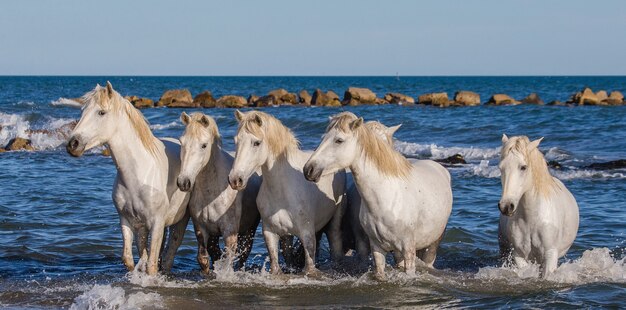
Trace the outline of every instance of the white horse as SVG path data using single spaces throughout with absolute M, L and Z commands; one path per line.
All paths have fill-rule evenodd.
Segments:
M 228 259 L 234 259 L 236 254 L 238 258 L 237 268 L 241 268 L 247 260 L 253 245 L 253 238 L 259 223 L 260 217 L 256 204 L 256 199 L 260 183 L 259 175 L 252 176 L 245 191 L 238 191 L 231 188 L 228 183 L 228 176 L 234 160 L 232 156 L 222 149 L 220 136 L 217 125 L 213 118 L 201 113 L 186 114 L 184 111 L 181 115 L 181 120 L 186 126 L 185 132 L 180 139 L 182 146 L 181 150 L 182 166 L 177 182 L 179 188 L 186 192 L 192 191 L 189 203 L 189 209 L 194 226 L 198 244 L 198 254 L 197 259 L 204 273 L 209 273 L 210 264 L 209 255 L 214 264 L 222 255 L 219 245 L 219 236 L 223 236 Z
M 359 219 L 369 239 L 376 268 L 376 278 L 384 279 L 385 259 L 386 252 L 393 251 L 399 265 L 409 274 L 415 274 L 416 253 L 426 265 L 432 267 L 440 240 L 442 239 L 452 206 L 452 195 L 450 174 L 444 167 L 430 160 L 419 160 L 412 164 L 378 135 L 363 124 L 363 119 L 349 112 L 343 112 L 333 117 L 321 143 L 305 166 L 303 172 L 308 180 L 315 182 L 342 169 L 349 167 L 352 172 L 362 199 Z
M 344 236 L 344 251 L 350 248 L 354 249 L 357 253 L 362 261 L 368 259 L 370 252 L 369 240 L 360 222 L 359 217 L 361 206 L 361 197 L 353 178 L 352 173 L 347 173 L 347 202 L 346 211 L 343 218 L 343 225 L 342 232 Z M 393 134 L 399 129 L 401 125 L 388 127 L 377 121 L 369 121 L 364 124 L 393 147 Z
M 237 147 L 235 162 L 229 176 L 229 181 L 232 188 L 240 190 L 246 187 L 249 177 L 261 167 L 263 179 L 257 199 L 257 203 L 261 216 L 264 237 L 270 258 L 271 272 L 275 274 L 280 272 L 278 261 L 278 246 L 279 236 L 293 235 L 301 240 L 305 254 L 305 274 L 314 275 L 318 272 L 315 266 L 316 248 L 316 233 L 320 231 L 328 224 L 328 234 L 333 260 L 339 260 L 342 256 L 341 217 L 345 203 L 345 172 L 322 178 L 318 184 L 307 182 L 302 175 L 302 168 L 311 154 L 299 149 L 298 142 L 292 133 L 280 121 L 268 114 L 257 111 L 243 113 L 237 110 L 235 115 L 240 124 L 235 140 Z
M 187 210 L 189 195 L 176 187 L 176 180 L 180 167 L 180 147 L 177 140 L 173 139 L 160 140 L 154 137 L 142 114 L 107 83 L 106 87 L 97 86 L 94 90 L 83 96 L 84 105 L 81 118 L 72 133 L 66 149 L 72 155 L 78 157 L 91 148 L 104 144 L 108 145 L 117 169 L 117 175 L 113 189 L 113 200 L 119 215 L 122 234 L 124 243 L 122 261 L 130 272 L 135 266 L 132 250 L 133 238 L 137 236 L 137 248 L 141 262 L 147 263 L 146 272 L 151 275 L 157 274 L 161 248 L 164 241 L 164 229 L 169 226 L 168 246 L 162 261 L 163 270 L 169 272 L 172 266 L 175 254 L 182 241 L 189 217 Z M 150 237 L 150 244 L 148 252 L 148 237 Z
M 501 171 L 501 179 L 503 190 L 501 199 L 498 205 L 501 212 L 499 224 L 499 235 L 501 255 L 505 257 L 512 257 L 517 266 L 524 267 L 530 262 L 536 262 L 541 264 L 542 274 L 544 278 L 556 269 L 558 259 L 566 254 L 576 236 L 579 223 L 579 212 L 576 200 L 562 182 L 550 175 L 546 162 L 538 146 L 543 138 L 530 142 L 526 136 L 520 136 L 509 138 L 503 134 L 502 141 L 503 145 L 499 167 Z

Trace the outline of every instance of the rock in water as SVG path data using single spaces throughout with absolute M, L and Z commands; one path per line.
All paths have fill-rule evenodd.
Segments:
M 205 91 L 195 96 L 193 100 L 194 105 L 199 106 L 205 108 L 214 108 L 216 105 L 216 101 L 211 92 L 209 91 Z
M 443 92 L 441 93 L 431 93 L 420 95 L 418 98 L 418 103 L 421 104 L 437 106 L 442 107 L 448 107 L 450 104 L 447 93 Z
M 532 104 L 543 105 L 544 103 L 544 102 L 536 93 L 532 93 L 525 98 L 521 100 L 521 103 L 528 104 Z
M 583 168 L 585 168 L 597 170 L 604 170 L 621 169 L 625 169 L 626 167 L 626 159 L 619 159 L 619 160 L 597 163 L 593 163 Z
M 169 90 L 164 93 L 159 100 L 156 105 L 160 107 L 163 106 L 184 107 L 194 107 L 193 100 L 190 92 L 186 89 L 179 89 L 175 90 Z
M 342 105 L 337 94 L 332 91 L 328 91 L 327 93 L 322 92 L 320 89 L 315 89 L 317 90 L 313 93 L 312 100 L 312 105 L 321 106 L 323 106 L 338 107 Z
M 407 95 L 402 94 L 398 93 L 389 93 L 385 95 L 384 100 L 392 104 L 407 105 L 411 105 L 415 104 L 415 100 L 414 98 Z
M 216 107 L 237 108 L 242 108 L 247 106 L 247 99 L 241 96 L 227 95 L 218 99 L 216 103 Z
M 464 158 L 461 154 L 456 154 L 451 156 L 444 159 L 436 159 L 435 161 L 440 163 L 444 165 L 445 166 L 451 166 L 463 164 L 467 164 L 467 163 Z
M 520 102 L 505 94 L 494 94 L 487 102 L 487 104 L 492 105 L 515 105 L 520 104 Z
M 462 106 L 477 106 L 481 104 L 481 102 L 480 95 L 474 92 L 468 91 L 459 91 L 455 93 L 454 98 L 455 105 Z
M 311 95 L 305 90 L 301 90 L 298 94 L 298 100 L 299 104 L 306 105 L 311 105 L 312 99 Z
M 342 103 L 345 105 L 374 104 L 377 104 L 377 98 L 375 93 L 370 90 L 366 88 L 349 87 L 344 94 L 344 99 Z
M 15 138 L 10 140 L 6 147 L 4 148 L 8 151 L 17 151 L 19 150 L 34 151 L 34 149 L 30 140 L 25 138 L 17 137 Z

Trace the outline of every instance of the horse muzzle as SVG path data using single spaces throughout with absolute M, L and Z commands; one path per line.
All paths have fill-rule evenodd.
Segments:
M 79 157 L 82 156 L 85 150 L 85 144 L 81 142 L 79 138 L 74 136 L 72 137 L 71 137 L 66 146 L 66 151 L 71 155 L 75 157 Z
M 315 165 L 308 163 L 310 164 L 306 164 L 303 168 L 303 172 L 305 179 L 312 182 L 317 183 L 321 177 L 322 171 L 321 169 L 316 169 Z
M 512 202 L 508 202 L 502 201 L 498 203 L 498 207 L 501 213 L 502 214 L 506 216 L 511 216 L 515 213 L 516 209 L 516 204 Z
M 189 178 L 185 177 L 178 177 L 177 180 L 177 185 L 180 190 L 184 192 L 188 192 L 191 190 L 192 186 L 192 184 Z
M 245 189 L 246 185 L 246 183 L 242 177 L 237 175 L 233 176 L 229 175 L 229 177 L 228 179 L 230 187 L 235 190 L 241 190 Z

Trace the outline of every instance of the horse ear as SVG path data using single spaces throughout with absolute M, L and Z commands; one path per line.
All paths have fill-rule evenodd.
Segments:
M 402 126 L 402 124 L 398 124 L 398 125 L 387 128 L 387 134 L 391 135 L 392 137 L 398 129 Z
M 241 111 L 237 110 L 235 110 L 235 117 L 238 122 L 241 122 L 243 119 L 244 115 Z
M 184 112 L 182 112 L 180 117 L 181 121 L 184 125 L 188 125 L 190 120 L 190 116 L 186 113 Z
M 112 97 L 114 92 L 112 84 L 108 81 L 107 80 L 106 86 L 106 90 L 109 97 L 110 98 Z
M 259 115 L 255 115 L 254 121 L 260 126 L 262 126 L 262 122 L 263 124 L 261 117 Z
M 351 121 L 350 127 L 352 130 L 356 130 L 358 128 L 362 125 L 364 121 L 362 117 L 360 117 L 352 122 Z
M 502 137 L 502 142 L 504 145 L 507 141 L 508 142 L 509 139 L 506 134 L 503 134 Z
M 540 143 L 543 139 L 543 137 L 540 138 L 530 142 L 528 146 L 528 150 L 532 150 L 538 148 L 538 147 Z
M 199 121 L 201 125 L 202 124 L 205 127 L 209 127 L 210 123 L 210 122 L 209 118 L 205 115 L 202 115 L 202 116 Z

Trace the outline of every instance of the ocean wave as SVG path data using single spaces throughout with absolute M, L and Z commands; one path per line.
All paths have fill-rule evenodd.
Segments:
M 151 292 L 150 293 L 138 292 L 127 295 L 123 288 L 109 285 L 95 285 L 75 298 L 74 302 L 69 308 L 73 310 L 84 309 L 136 309 L 148 306 L 152 308 L 163 308 L 163 297 L 157 293 Z
M 163 124 L 154 124 L 149 126 L 151 130 L 160 130 L 172 128 L 180 127 L 184 126 L 179 122 L 174 121 L 169 123 Z
M 65 143 L 72 129 L 71 124 L 75 121 L 67 118 L 61 118 L 45 117 L 45 121 L 39 126 L 35 127 L 27 119 L 27 115 L 15 114 L 8 114 L 0 112 L 0 146 L 4 146 L 12 139 L 17 137 L 31 140 L 31 143 L 35 150 L 42 150 L 55 149 Z
M 567 284 L 585 284 L 599 282 L 626 283 L 626 258 L 618 259 L 612 257 L 608 248 L 594 248 L 583 253 L 581 257 L 575 260 L 562 263 L 553 274 L 549 275 L 546 279 L 548 281 Z M 539 265 L 535 264 L 530 264 L 524 268 L 512 267 L 490 267 L 480 268 L 475 277 L 476 279 L 489 280 L 505 280 L 509 282 L 528 279 L 539 279 L 540 273 Z
M 79 102 L 73 99 L 63 98 L 65 97 L 61 97 L 56 100 L 49 102 L 54 106 L 62 106 L 79 108 L 83 105 Z
M 460 153 L 467 160 L 482 160 L 493 159 L 499 157 L 500 147 L 494 148 L 457 147 L 454 146 L 450 147 L 445 147 L 434 144 L 426 145 L 401 141 L 395 141 L 395 148 L 401 153 L 408 156 L 414 156 L 435 159 L 443 159 Z

